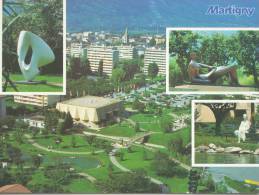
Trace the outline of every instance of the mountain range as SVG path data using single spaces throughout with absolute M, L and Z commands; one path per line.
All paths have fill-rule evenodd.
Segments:
M 213 27 L 250 27 L 259 26 L 259 16 L 257 10 L 255 10 L 255 14 L 251 17 L 245 16 L 211 16 L 206 14 L 207 11 L 210 5 L 217 5 L 224 6 L 233 5 L 243 7 L 259 7 L 258 0 L 196 0 L 67 0 L 67 32 L 77 32 L 90 30 L 93 31 L 99 31 L 101 30 L 115 32 L 122 32 L 127 26 L 131 32 L 165 32 L 165 27 Z

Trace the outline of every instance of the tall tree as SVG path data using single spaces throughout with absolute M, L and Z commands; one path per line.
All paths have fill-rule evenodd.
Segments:
M 215 131 L 215 135 L 220 135 L 221 133 L 221 124 L 230 110 L 234 110 L 236 107 L 236 103 L 201 103 L 204 105 L 209 107 L 213 113 L 215 117 L 216 121 Z
M 101 60 L 99 62 L 98 70 L 98 74 L 99 76 L 103 76 L 103 68 L 104 62 L 105 61 Z
M 159 69 L 157 63 L 154 62 L 154 63 L 149 64 L 148 69 L 148 74 L 152 79 L 156 77 L 159 71 Z
M 197 46 L 198 41 L 198 37 L 199 37 L 197 33 L 193 33 L 192 31 L 173 31 L 170 33 L 169 46 L 170 44 L 169 49 L 170 54 L 172 53 L 176 54 L 177 60 L 176 58 L 176 62 L 181 70 L 181 71 L 183 78 L 188 78 L 188 74 L 187 69 L 188 71 L 188 66 L 190 58 L 190 52 L 197 49 L 198 45 Z
M 236 46 L 239 46 L 235 49 L 237 58 L 238 64 L 242 64 L 248 72 L 249 73 L 253 75 L 256 86 L 259 87 L 258 77 L 259 65 L 259 64 L 256 57 L 256 48 L 258 48 L 259 46 L 259 32 L 257 31 L 239 31 L 237 36 L 237 40 L 239 44 Z

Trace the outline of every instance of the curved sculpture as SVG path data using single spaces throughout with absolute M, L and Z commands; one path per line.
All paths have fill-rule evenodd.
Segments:
M 39 67 L 41 67 L 48 64 L 53 62 L 55 60 L 55 56 L 52 50 L 45 41 L 44 41 L 38 36 L 30 32 L 26 31 L 21 31 L 19 37 L 17 50 L 19 66 L 24 77 L 27 81 L 32 81 L 39 73 Z M 32 48 L 32 56 L 29 64 L 26 64 L 25 60 L 26 56 L 27 53 L 30 47 Z

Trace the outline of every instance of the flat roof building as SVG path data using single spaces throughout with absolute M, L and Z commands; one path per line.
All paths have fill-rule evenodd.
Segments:
M 112 47 L 100 46 L 92 46 L 88 48 L 87 53 L 87 57 L 90 63 L 91 70 L 97 72 L 101 61 L 103 62 L 103 73 L 110 75 L 112 74 L 112 71 L 116 63 L 119 59 L 119 52 L 116 48 Z
M 61 96 L 53 95 L 20 95 L 15 95 L 14 98 L 14 102 L 18 103 L 23 104 L 31 105 L 41 107 L 45 107 L 53 105 L 59 101 L 61 101 Z
M 117 48 L 119 52 L 119 58 L 122 59 L 132 59 L 136 57 L 137 55 L 137 51 L 134 47 L 130 46 L 117 46 Z
M 144 59 L 144 73 L 148 74 L 148 68 L 151 63 L 156 63 L 158 66 L 159 70 L 158 74 L 162 75 L 166 75 L 166 50 L 160 49 L 151 48 L 147 48 L 145 52 Z
M 84 123 L 88 126 L 92 128 L 98 128 L 104 126 L 108 122 L 112 121 L 116 121 L 120 116 L 120 115 L 123 110 L 123 105 L 122 101 L 116 99 L 92 96 L 87 96 L 83 97 L 72 99 L 65 101 L 57 103 L 56 108 L 58 110 L 61 112 L 65 112 L 67 113 L 69 112 L 74 120 L 83 122 Z

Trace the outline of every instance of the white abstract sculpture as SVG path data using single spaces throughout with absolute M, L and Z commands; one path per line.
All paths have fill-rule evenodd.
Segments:
M 48 64 L 53 62 L 56 59 L 52 50 L 45 41 L 44 41 L 38 36 L 30 32 L 25 31 L 21 31 L 19 37 L 17 50 L 18 58 L 19 65 L 22 73 L 26 81 L 32 81 L 39 73 L 39 67 L 41 67 Z M 29 64 L 26 64 L 25 61 L 26 55 L 30 47 L 32 48 L 32 55 L 31 60 Z
M 237 137 L 238 135 L 238 142 L 239 144 L 242 138 L 243 143 L 246 139 L 246 133 L 248 133 L 249 128 L 250 130 L 251 122 L 247 119 L 247 115 L 245 114 L 244 113 L 243 118 L 244 119 L 241 123 L 238 130 L 234 130 L 236 131 L 234 132 Z

